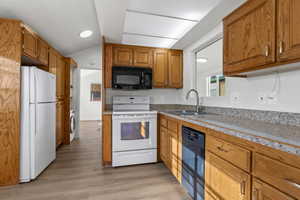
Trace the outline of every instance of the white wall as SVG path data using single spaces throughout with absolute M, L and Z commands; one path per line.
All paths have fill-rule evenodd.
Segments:
M 129 95 L 146 96 L 150 96 L 151 98 L 151 104 L 176 104 L 180 102 L 180 100 L 179 96 L 181 93 L 181 89 L 157 89 L 145 90 L 129 91 L 117 90 L 107 89 L 106 94 L 106 100 L 108 104 L 111 104 L 112 98 L 112 96 L 119 95 Z
M 80 72 L 80 120 L 101 120 L 101 102 L 95 101 L 90 101 L 90 92 L 91 84 L 101 84 L 101 79 L 102 75 L 101 74 L 101 70 L 93 70 L 81 69 Z
M 276 111 L 293 112 L 300 113 L 300 95 L 298 87 L 299 84 L 300 70 L 296 70 L 288 72 L 282 72 L 265 75 L 256 76 L 251 78 L 226 78 L 226 97 L 204 97 L 204 105 L 211 106 L 229 107 L 250 109 L 267 110 Z M 189 80 L 194 79 L 193 72 L 195 65 L 195 55 L 193 50 L 210 40 L 217 34 L 222 32 L 222 23 L 208 33 L 198 41 L 184 50 L 184 66 L 186 73 L 184 73 L 184 91 L 191 86 L 195 87 L 194 82 Z M 195 99 L 187 101 L 183 97 L 181 100 L 182 103 L 193 104 L 195 103 Z M 275 96 L 275 101 L 268 100 L 267 96 Z M 265 100 L 259 100 L 261 96 Z
M 78 64 L 79 72 L 77 77 L 79 81 L 74 81 L 74 87 L 78 88 L 78 91 L 76 91 L 77 96 L 76 97 L 77 103 L 81 105 L 81 99 L 80 97 L 82 92 L 86 91 L 84 90 L 89 90 L 89 87 L 85 87 L 81 86 L 80 82 L 80 69 L 97 69 L 101 85 L 102 83 L 101 77 L 102 69 L 102 48 L 101 41 L 98 43 L 100 44 L 93 47 L 74 53 L 68 56 L 68 57 L 72 57 L 77 63 Z M 81 113 L 86 111 L 82 110 L 81 106 L 78 106 L 79 108 L 76 110 L 78 114 L 77 119 L 77 124 L 79 124 L 80 117 L 82 116 Z M 101 113 L 97 115 L 98 116 L 97 120 L 101 120 L 102 116 L 100 106 L 99 109 L 95 111 Z M 88 118 L 89 117 L 85 117 L 81 120 L 87 120 Z M 93 114 L 94 117 L 96 114 Z
M 72 57 L 77 63 L 79 67 L 79 68 L 90 69 L 102 69 L 102 48 L 100 44 L 95 46 L 69 55 L 69 57 Z

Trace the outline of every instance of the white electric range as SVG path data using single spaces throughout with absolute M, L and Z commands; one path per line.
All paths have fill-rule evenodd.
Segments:
M 112 166 L 114 167 L 132 165 L 157 162 L 157 111 L 150 111 L 150 97 L 146 96 L 113 96 L 113 113 L 112 117 L 113 121 L 112 134 L 113 132 L 112 140 L 112 148 L 113 152 L 112 159 Z

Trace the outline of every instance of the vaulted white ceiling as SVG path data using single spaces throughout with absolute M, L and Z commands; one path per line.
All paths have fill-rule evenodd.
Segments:
M 0 0 L 0 17 L 7 18 L 13 18 L 20 19 L 31 27 L 55 48 L 65 55 L 94 46 L 99 44 L 101 34 L 100 33 L 96 12 L 93 0 Z M 79 36 L 80 32 L 88 29 L 92 30 L 94 33 L 92 37 L 88 39 L 81 39 Z
M 205 18 L 214 8 L 220 7 L 221 3 L 225 4 L 229 7 L 236 4 L 235 2 L 245 0 L 0 0 L 0 17 L 21 19 L 36 31 L 54 47 L 65 55 L 80 51 L 100 44 L 101 38 L 101 34 L 105 36 L 107 42 L 149 46 L 158 47 L 183 47 L 182 40 L 186 41 L 185 35 L 193 28 L 200 25 L 201 20 Z M 79 36 L 80 31 L 91 29 L 94 33 L 92 37 L 88 39 L 81 39 Z M 220 22 L 221 18 L 217 21 Z
M 171 47 L 178 41 L 218 4 L 221 0 L 158 0 L 95 0 L 96 9 L 98 14 L 98 20 L 101 25 L 104 34 L 109 42 L 129 44 L 150 46 L 159 47 Z

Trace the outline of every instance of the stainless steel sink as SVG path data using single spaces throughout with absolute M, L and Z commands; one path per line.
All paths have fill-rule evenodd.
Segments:
M 170 111 L 171 114 L 179 115 L 188 116 L 197 116 L 207 114 L 206 112 L 197 112 L 190 110 L 182 110 L 178 111 Z

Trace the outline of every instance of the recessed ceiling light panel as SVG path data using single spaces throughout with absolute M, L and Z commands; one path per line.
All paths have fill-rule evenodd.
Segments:
M 208 62 L 208 59 L 206 58 L 197 58 L 197 62 L 200 63 L 204 63 Z
M 80 37 L 83 38 L 88 38 L 92 36 L 93 32 L 94 31 L 88 30 L 84 30 L 86 31 L 82 31 L 80 34 Z

